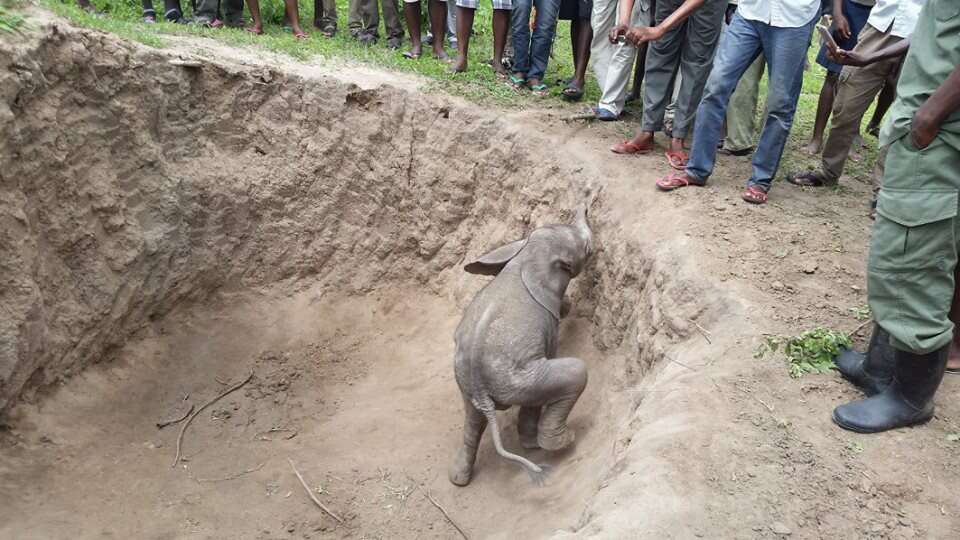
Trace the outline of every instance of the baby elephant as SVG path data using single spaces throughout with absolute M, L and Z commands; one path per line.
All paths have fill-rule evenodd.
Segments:
M 465 266 L 466 272 L 497 276 L 476 295 L 467 308 L 455 334 L 455 377 L 462 394 L 466 415 L 463 444 L 449 472 L 450 482 L 464 487 L 471 479 L 478 445 L 487 423 L 491 425 L 494 444 L 498 455 L 522 465 L 537 485 L 543 484 L 544 467 L 503 449 L 495 411 L 519 405 L 518 430 L 522 446 L 527 449 L 560 450 L 574 442 L 574 432 L 566 426 L 567 418 L 587 383 L 587 371 L 584 362 L 576 357 L 556 358 L 561 304 L 569 281 L 580 273 L 592 252 L 592 234 L 586 221 L 587 207 L 581 204 L 572 225 L 549 225 L 534 230 L 529 237 L 497 248 Z

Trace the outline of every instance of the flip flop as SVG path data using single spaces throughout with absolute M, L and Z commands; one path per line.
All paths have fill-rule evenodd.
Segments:
M 675 151 L 669 150 L 664 154 L 668 162 L 672 168 L 682 171 L 685 170 L 686 164 L 689 157 L 687 153 L 683 151 Z
M 699 181 L 691 178 L 685 173 L 672 173 L 656 181 L 656 187 L 662 191 L 671 191 L 683 187 L 691 186 L 702 187 L 707 183 L 704 181 Z
M 760 188 L 756 186 L 748 186 L 741 195 L 741 198 L 745 201 L 752 204 L 765 204 L 768 199 L 768 194 Z
M 405 52 L 403 52 L 402 55 L 404 58 L 411 59 L 415 60 L 420 58 L 421 57 L 421 53 L 413 53 L 409 51 Z
M 309 39 L 309 35 L 304 32 L 298 32 L 300 33 L 295 33 L 294 36 L 296 39 L 303 40 L 307 40 Z
M 255 35 L 261 35 L 264 33 L 262 29 L 258 29 L 254 27 L 247 27 L 245 30 Z
M 539 84 L 530 86 L 531 93 L 539 97 L 544 97 L 549 95 L 549 87 L 545 84 L 541 83 Z
M 562 96 L 569 101 L 577 102 L 581 100 L 584 94 L 584 90 L 583 87 L 576 86 L 571 82 L 567 82 L 565 87 L 562 91 Z
M 804 172 L 796 173 L 787 175 L 787 181 L 792 184 L 803 187 L 824 187 L 826 184 L 822 175 L 814 171 L 806 171 Z
M 647 154 L 653 151 L 653 146 L 641 146 L 634 143 L 630 140 L 617 144 L 611 147 L 611 151 L 616 154 L 626 155 L 643 154 Z
M 511 74 L 513 75 L 509 75 L 508 80 L 509 85 L 517 89 L 523 88 L 526 84 L 526 79 L 520 76 Z

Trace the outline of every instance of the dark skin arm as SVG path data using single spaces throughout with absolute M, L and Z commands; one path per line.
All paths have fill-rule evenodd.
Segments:
M 842 0 L 833 0 L 833 10 L 832 17 L 833 19 L 834 33 L 843 39 L 848 39 L 851 35 L 850 25 L 843 13 L 842 8 Z
M 911 133 L 912 142 L 917 148 L 924 149 L 934 140 L 940 129 L 941 124 L 951 115 L 960 109 L 960 66 L 957 66 L 938 88 L 919 108 L 914 115 Z
M 628 25 L 630 21 L 634 3 L 634 0 L 621 0 L 618 4 L 618 24 L 615 24 L 608 33 L 608 38 L 611 43 L 616 43 L 620 37 L 626 34 L 628 30 Z
M 664 34 L 681 23 L 688 18 L 691 14 L 702 6 L 705 0 L 685 0 L 683 4 L 678 8 L 674 12 L 658 25 L 653 27 L 641 26 L 634 27 L 629 30 L 626 35 L 626 40 L 635 45 L 650 41 L 655 41 L 663 37 Z
M 828 54 L 832 60 L 840 64 L 861 67 L 880 61 L 905 55 L 909 48 L 910 43 L 907 38 L 893 45 L 868 54 L 861 53 L 856 51 L 839 49 Z

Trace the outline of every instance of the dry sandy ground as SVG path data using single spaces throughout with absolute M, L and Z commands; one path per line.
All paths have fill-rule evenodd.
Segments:
M 652 181 L 667 170 L 662 157 L 614 157 L 606 148 L 623 137 L 624 125 L 569 124 L 559 120 L 568 110 L 483 113 L 467 109 L 468 124 L 530 140 L 530 166 L 517 172 L 507 163 L 499 175 L 521 175 L 511 195 L 526 200 L 492 221 L 465 224 L 452 238 L 470 246 L 450 254 L 439 275 L 410 284 L 384 271 L 386 286 L 341 287 L 337 281 L 293 272 L 246 287 L 244 279 L 227 279 L 200 300 L 185 293 L 173 307 L 141 326 L 97 364 L 41 392 L 32 392 L 11 412 L 0 434 L 0 538 L 402 538 L 457 538 L 457 533 L 426 497 L 429 492 L 472 538 L 960 538 L 960 443 L 948 441 L 948 434 L 960 432 L 960 378 L 947 378 L 937 397 L 938 416 L 927 426 L 871 436 L 851 434 L 831 425 L 829 411 L 859 394 L 834 374 L 790 379 L 781 360 L 753 358 L 764 333 L 789 334 L 818 325 L 851 330 L 859 324 L 849 310 L 864 305 L 863 267 L 870 223 L 864 210 L 870 188 L 854 178 L 840 192 L 803 190 L 779 183 L 766 207 L 747 206 L 736 197 L 750 166 L 746 158 L 723 159 L 710 187 L 657 194 Z M 485 279 L 457 274 L 465 250 L 475 254 L 496 240 L 519 236 L 529 224 L 562 219 L 563 211 L 538 203 L 556 173 L 536 174 L 540 163 L 557 161 L 604 190 L 593 217 L 601 252 L 571 292 L 578 306 L 562 326 L 561 353 L 584 357 L 591 369 L 591 383 L 572 416 L 578 445 L 562 454 L 527 453 L 556 467 L 546 487 L 536 489 L 522 472 L 497 458 L 485 436 L 473 484 L 457 489 L 446 480 L 446 468 L 458 445 L 462 411 L 452 375 L 452 338 L 460 310 Z M 183 438 L 184 461 L 172 469 L 178 426 L 155 426 L 205 402 L 253 370 L 251 382 L 199 414 Z M 308 501 L 287 460 L 294 460 L 318 498 L 344 521 L 339 524 Z M 223 62 L 241 71 L 261 60 L 232 53 Z M 513 413 L 504 413 L 505 444 L 517 449 Z M 349 81 L 376 89 L 393 76 L 379 73 Z M 397 113 L 374 98 L 362 108 L 371 115 Z M 446 99 L 452 119 L 465 104 Z M 416 81 L 401 79 L 400 92 L 414 91 Z M 315 66 L 298 71 L 306 79 L 319 76 Z M 500 207 L 471 199 L 481 210 Z

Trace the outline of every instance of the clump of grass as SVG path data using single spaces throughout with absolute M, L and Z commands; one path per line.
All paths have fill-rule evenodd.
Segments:
M 0 33 L 13 33 L 18 32 L 24 21 L 23 17 L 13 12 L 11 7 L 5 3 L 0 3 Z
M 782 354 L 788 362 L 790 377 L 797 378 L 809 373 L 826 373 L 835 367 L 834 359 L 843 348 L 850 348 L 852 344 L 850 334 L 820 327 L 811 330 L 807 330 L 796 336 L 768 336 L 757 350 L 756 357 L 761 358 L 768 355 Z

